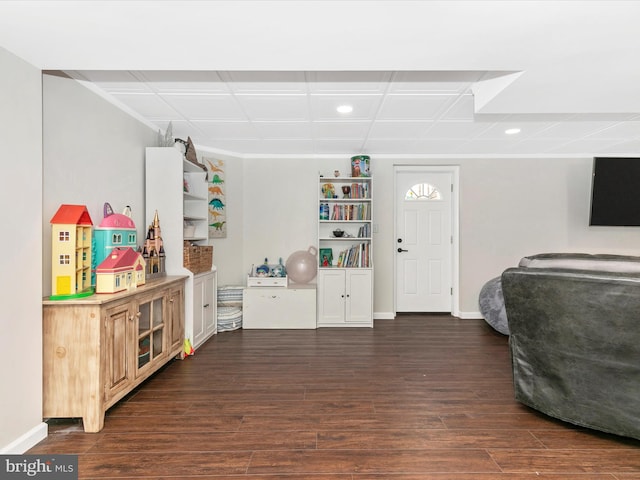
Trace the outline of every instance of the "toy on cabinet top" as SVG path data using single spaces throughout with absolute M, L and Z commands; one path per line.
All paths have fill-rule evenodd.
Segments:
M 158 214 L 157 209 L 154 214 L 153 223 L 148 227 L 147 236 L 141 252 L 143 257 L 146 262 L 146 274 L 147 278 L 154 278 L 166 275 L 165 265 L 166 260 Z
M 131 210 L 129 206 L 126 206 L 122 214 L 115 213 L 109 203 L 105 202 L 103 208 L 103 219 L 99 225 L 95 228 L 93 233 L 94 245 L 94 254 L 92 258 L 92 285 L 96 285 L 95 271 L 97 267 L 111 252 L 114 248 L 123 247 L 131 247 L 137 250 L 137 232 L 135 224 L 131 218 Z
M 366 155 L 359 155 L 351 157 L 351 171 L 352 177 L 370 177 L 370 157 Z
M 146 279 L 146 262 L 141 253 L 136 251 L 130 247 L 124 248 L 114 248 L 106 258 L 100 263 L 96 269 L 96 293 L 114 293 L 125 290 L 132 290 L 145 283 Z
M 95 292 L 91 285 L 92 247 L 92 221 L 86 206 L 62 204 L 50 221 L 52 228 L 52 291 L 51 300 L 62 300 L 82 297 L 91 295 Z

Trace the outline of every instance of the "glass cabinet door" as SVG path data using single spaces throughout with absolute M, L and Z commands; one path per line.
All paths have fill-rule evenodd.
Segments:
M 137 315 L 138 321 L 137 337 L 138 347 L 138 360 L 137 367 L 140 369 L 153 362 L 155 358 L 161 357 L 165 350 L 164 339 L 164 326 L 163 297 L 160 296 L 146 301 L 141 301 L 138 306 L 138 311 Z

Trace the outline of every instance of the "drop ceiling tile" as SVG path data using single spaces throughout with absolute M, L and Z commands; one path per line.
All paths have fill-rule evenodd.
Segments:
M 380 154 L 401 154 L 414 153 L 416 149 L 415 146 L 416 142 L 412 139 L 368 139 L 364 145 L 365 151 L 374 152 Z
M 198 128 L 202 133 L 211 139 L 227 139 L 256 138 L 257 134 L 256 128 L 252 123 L 247 121 L 241 122 L 228 122 L 212 121 L 194 120 L 191 123 L 194 127 Z
M 151 90 L 161 93 L 229 93 L 229 89 L 216 72 L 206 71 L 143 71 L 134 73 L 140 78 L 145 81 Z
M 385 92 L 388 82 L 391 77 L 391 72 L 308 72 L 307 77 L 309 81 L 309 90 L 313 93 L 333 93 L 356 94 L 381 94 Z
M 373 119 L 384 96 L 376 94 L 342 95 L 328 94 L 324 95 L 318 94 L 312 94 L 310 99 L 313 121 L 337 121 L 346 120 L 350 121 L 365 120 L 369 121 Z M 337 107 L 344 104 L 353 106 L 353 111 L 348 114 L 342 114 L 336 111 Z
M 368 137 L 370 139 L 398 139 L 419 138 L 435 125 L 434 122 L 417 121 L 413 122 L 399 121 L 376 121 L 373 124 Z
M 452 138 L 446 139 L 437 139 L 425 138 L 418 141 L 413 145 L 414 149 L 414 153 L 419 154 L 425 152 L 433 154 L 450 154 L 463 153 L 463 147 L 466 141 L 461 139 L 460 140 Z
M 244 94 L 235 96 L 241 106 L 250 118 L 255 121 L 309 121 L 308 102 L 307 95 L 287 94 L 263 95 L 246 95 Z
M 359 139 L 316 139 L 312 141 L 316 153 L 337 154 L 344 154 L 346 158 L 362 153 L 366 153 L 363 149 L 363 142 Z
M 577 122 L 573 121 L 561 122 L 553 124 L 551 127 L 540 132 L 537 136 L 548 138 L 558 138 L 575 139 L 581 137 L 598 133 L 601 131 L 614 125 L 617 122 L 599 121 L 581 121 Z
M 512 141 L 493 139 L 486 139 L 478 138 L 476 139 L 471 139 L 466 141 L 460 142 L 456 149 L 456 153 L 471 154 L 482 154 L 501 153 L 506 149 L 514 145 L 518 141 Z
M 224 72 L 220 74 L 228 83 L 229 88 L 236 93 L 294 93 L 307 94 L 307 89 L 306 80 L 304 72 L 280 72 L 276 71 L 268 72 L 235 72 Z
M 113 98 L 122 103 L 144 117 L 152 119 L 157 118 L 167 119 L 180 118 L 176 110 L 169 105 L 158 96 L 154 94 L 122 93 L 112 93 Z
M 361 142 L 366 136 L 372 122 L 362 121 L 322 122 L 312 122 L 311 126 L 313 138 L 349 138 L 353 139 L 357 138 Z
M 442 111 L 455 100 L 456 95 L 407 95 L 391 94 L 386 96 L 378 113 L 377 120 L 435 120 Z
M 544 131 L 550 128 L 555 123 L 547 122 L 532 122 L 510 121 L 505 121 L 503 122 L 498 122 L 491 125 L 486 130 L 482 132 L 480 136 L 485 139 L 494 139 L 498 140 L 511 137 L 512 140 L 521 140 L 525 138 L 536 136 L 545 137 Z M 511 136 L 505 134 L 505 130 L 510 128 L 521 128 L 521 133 Z
M 230 120 L 243 121 L 248 119 L 235 100 L 233 96 L 226 94 L 163 94 L 164 100 L 184 116 L 184 118 L 194 119 L 221 120 Z
M 625 139 L 631 139 L 640 137 L 640 121 L 628 121 L 624 122 L 616 123 L 589 136 L 589 138 Z
M 573 141 L 568 141 L 558 147 L 551 150 L 552 153 L 575 154 L 584 154 L 591 155 L 594 153 L 608 153 L 627 152 L 622 145 L 623 143 L 634 144 L 634 142 L 620 142 L 616 140 L 606 139 L 585 138 Z
M 502 146 L 502 153 L 525 154 L 545 154 L 550 153 L 566 144 L 566 140 L 562 139 L 530 138 L 529 138 Z
M 491 128 L 491 124 L 460 121 L 442 121 L 440 122 L 433 122 L 431 127 L 424 136 L 425 139 L 464 139 L 473 138 L 482 134 Z
M 309 139 L 311 136 L 311 126 L 309 122 L 252 122 L 259 137 L 266 139 L 270 138 L 275 139 Z
M 621 142 L 608 145 L 609 146 L 602 146 L 598 152 L 604 154 L 604 153 L 609 154 L 627 155 L 631 156 L 636 157 L 640 156 L 637 152 L 640 152 L 640 139 L 633 139 L 635 140 Z
M 309 152 L 313 150 L 314 142 L 309 139 L 269 139 L 262 141 L 263 151 L 256 153 L 261 153 L 296 154 L 300 154 L 300 152 Z

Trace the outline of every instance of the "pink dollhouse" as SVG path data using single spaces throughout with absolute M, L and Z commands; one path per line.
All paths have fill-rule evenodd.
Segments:
M 124 290 L 132 290 L 145 283 L 145 267 L 146 263 L 141 254 L 130 247 L 124 248 L 116 248 L 112 249 L 110 254 L 100 263 L 96 269 L 96 293 L 114 293 Z
M 51 300 L 60 300 L 88 296 L 94 293 L 91 283 L 92 241 L 92 220 L 85 205 L 69 205 L 65 204 L 60 206 L 50 221 L 52 228 L 52 271 Z

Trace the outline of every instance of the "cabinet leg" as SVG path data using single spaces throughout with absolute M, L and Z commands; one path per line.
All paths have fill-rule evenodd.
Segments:
M 87 413 L 83 418 L 83 425 L 85 433 L 95 433 L 99 432 L 103 429 L 104 423 L 104 412 L 95 413 Z

